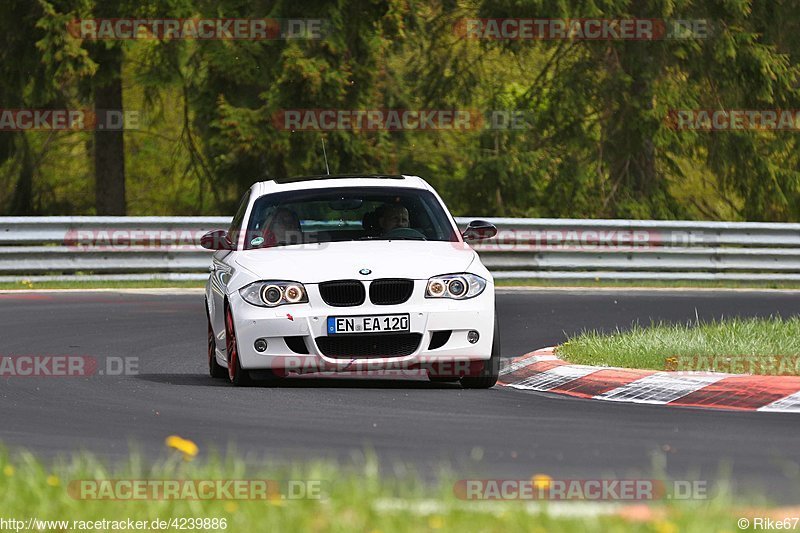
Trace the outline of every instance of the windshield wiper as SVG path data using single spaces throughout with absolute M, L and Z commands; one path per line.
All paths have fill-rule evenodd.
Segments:
M 389 237 L 385 236 L 363 236 L 356 239 L 359 240 L 416 240 L 414 241 L 421 240 L 427 240 L 423 237 L 398 236 Z

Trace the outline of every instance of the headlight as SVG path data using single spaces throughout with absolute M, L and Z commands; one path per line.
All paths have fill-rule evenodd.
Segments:
M 300 283 L 289 281 L 259 281 L 246 286 L 239 290 L 241 297 L 246 301 L 251 304 L 262 307 L 276 307 L 282 305 L 301 303 L 307 303 L 308 299 L 304 286 Z
M 486 286 L 486 280 L 477 275 L 466 273 L 437 276 L 429 279 L 427 285 L 425 298 L 437 298 L 466 299 L 477 296 L 482 293 Z

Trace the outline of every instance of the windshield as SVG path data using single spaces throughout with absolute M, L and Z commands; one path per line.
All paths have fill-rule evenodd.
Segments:
M 250 249 L 309 243 L 318 243 L 363 240 L 399 240 L 458 241 L 447 213 L 433 194 L 426 190 L 396 187 L 354 187 L 317 190 L 300 190 L 266 195 L 259 198 L 254 204 L 248 226 L 244 249 Z

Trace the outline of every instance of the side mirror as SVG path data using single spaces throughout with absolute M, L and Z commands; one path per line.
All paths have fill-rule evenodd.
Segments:
M 235 246 L 231 242 L 226 231 L 224 230 L 215 230 L 205 234 L 200 240 L 200 244 L 203 248 L 211 250 L 234 250 Z
M 468 225 L 464 232 L 462 234 L 463 239 L 467 242 L 486 239 L 494 237 L 498 231 L 494 225 L 486 221 L 480 220 L 473 220 Z

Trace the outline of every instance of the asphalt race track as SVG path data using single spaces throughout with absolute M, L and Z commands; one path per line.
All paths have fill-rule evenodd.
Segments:
M 236 388 L 207 376 L 203 297 L 201 293 L 168 294 L 96 292 L 0 294 L 0 355 L 86 355 L 96 357 L 138 357 L 138 375 L 78 377 L 13 377 L 0 380 L 0 441 L 11 448 L 24 447 L 49 458 L 84 448 L 109 459 L 126 458 L 131 447 L 155 458 L 164 453 L 164 437 L 174 433 L 196 441 L 202 451 L 234 449 L 250 458 L 276 460 L 331 458 L 357 463 L 366 449 L 375 452 L 388 472 L 398 464 L 413 464 L 422 471 L 445 464 L 462 477 L 526 479 L 536 473 L 572 478 L 652 476 L 655 462 L 665 461 L 667 472 L 675 478 L 708 480 L 711 485 L 722 476 L 751 492 L 764 492 L 777 502 L 800 502 L 800 416 L 792 414 L 712 411 L 591 401 L 495 388 L 488 391 L 465 391 L 454 385 L 435 385 L 419 380 L 292 379 L 280 387 Z M 561 341 L 584 328 L 628 328 L 633 322 L 706 320 L 726 316 L 788 316 L 800 313 L 800 294 L 787 292 L 657 291 L 539 291 L 500 291 L 498 300 L 504 356 L 514 356 Z

